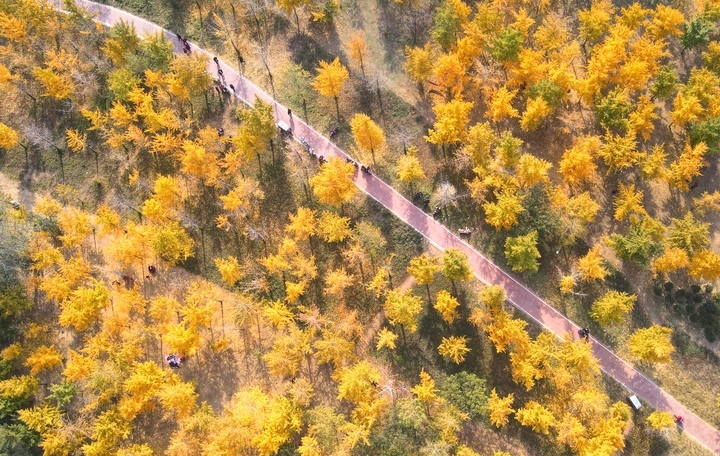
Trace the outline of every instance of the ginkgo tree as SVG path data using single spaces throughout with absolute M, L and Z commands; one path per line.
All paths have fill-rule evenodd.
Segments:
M 354 166 L 346 161 L 336 157 L 331 157 L 321 168 L 319 173 L 311 178 L 309 182 L 315 193 L 322 202 L 337 206 L 341 206 L 352 198 L 357 193 L 357 188 L 352 180 L 355 170 Z
M 374 164 L 376 161 L 376 152 L 385 144 L 385 135 L 381 128 L 366 114 L 358 113 L 350 121 L 351 130 L 357 147 L 361 150 L 370 152 Z
M 313 83 L 313 87 L 322 95 L 328 97 L 332 97 L 335 102 L 338 122 L 340 118 L 340 113 L 338 97 L 342 92 L 344 83 L 349 77 L 349 73 L 346 67 L 340 61 L 337 56 L 331 63 L 320 61 L 317 71 L 317 75 Z

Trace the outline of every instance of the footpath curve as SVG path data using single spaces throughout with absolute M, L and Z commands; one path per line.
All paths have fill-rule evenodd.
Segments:
M 570 333 L 575 338 L 580 327 L 558 311 L 430 216 L 422 211 L 393 188 L 376 176 L 357 171 L 353 179 L 358 188 L 421 234 L 433 245 L 442 251 L 448 248 L 457 248 L 466 253 L 476 278 L 487 284 L 497 284 L 505 289 L 508 301 L 544 328 L 561 337 Z M 656 409 L 684 417 L 683 431 L 714 454 L 720 455 L 720 432 L 699 417 L 599 341 L 591 337 L 593 352 L 604 372 Z M 217 76 L 217 69 L 222 69 L 226 88 L 231 84 L 236 88 L 232 94 L 251 106 L 257 98 L 273 105 L 276 121 L 283 121 L 292 127 L 294 139 L 304 138 L 317 154 L 327 158 L 333 156 L 345 159 L 351 157 L 324 136 L 295 116 L 289 115 L 287 108 L 278 103 L 269 95 L 222 60 L 216 64 L 208 52 L 190 42 L 192 51 L 207 56 L 209 74 Z M 183 45 L 174 33 L 164 29 L 158 25 L 119 9 L 87 0 L 74 0 L 77 6 L 85 9 L 95 20 L 110 26 L 122 21 L 133 25 L 140 36 L 161 33 L 173 44 L 176 53 L 183 53 Z M 62 0 L 50 0 L 50 4 L 62 10 Z

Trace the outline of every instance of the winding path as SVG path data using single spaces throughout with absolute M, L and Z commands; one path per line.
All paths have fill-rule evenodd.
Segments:
M 508 300 L 540 325 L 560 337 L 568 333 L 577 338 L 578 326 L 462 240 L 457 236 L 414 205 L 390 186 L 375 176 L 357 171 L 354 178 L 355 184 L 364 192 L 423 235 L 428 241 L 440 250 L 455 247 L 466 253 L 476 277 L 484 283 L 501 285 L 506 291 Z M 684 406 L 600 342 L 591 337 L 594 355 L 599 359 L 602 370 L 653 407 L 659 410 L 665 410 L 684 417 L 684 431 L 703 446 L 715 454 L 720 455 L 720 433 Z M 350 157 L 328 139 L 301 120 L 288 114 L 287 108 L 279 104 L 261 89 L 221 60 L 216 64 L 212 59 L 212 55 L 190 42 L 192 51 L 207 56 L 209 74 L 216 75 L 218 69 L 222 69 L 226 86 L 232 84 L 235 88 L 234 95 L 251 106 L 257 97 L 273 105 L 277 122 L 281 120 L 292 126 L 296 140 L 304 137 L 317 154 L 327 157 L 336 156 L 344 159 Z M 133 24 L 139 35 L 162 33 L 174 46 L 176 52 L 181 53 L 183 48 L 176 35 L 153 23 L 116 8 L 84 0 L 74 0 L 78 6 L 86 9 L 97 20 L 106 25 L 112 25 L 121 21 Z M 60 9 L 62 1 L 52 0 L 52 4 Z

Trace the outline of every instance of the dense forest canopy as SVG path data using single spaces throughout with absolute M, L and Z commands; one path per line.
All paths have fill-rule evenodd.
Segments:
M 70 1 L 62 14 L 38 0 L 6 0 L 0 4 L 0 188 L 11 193 L 0 200 L 0 455 L 352 455 L 703 454 L 704 450 L 677 431 L 670 410 L 630 410 L 624 389 L 602 375 L 590 342 L 567 334 L 558 338 L 515 313 L 500 286 L 475 283 L 467 256 L 455 248 L 440 253 L 354 186 L 355 166 L 333 158 L 322 164 L 277 129 L 272 105 L 259 100 L 247 107 L 235 98 L 199 52 L 177 53 L 163 34 L 140 35 L 126 22 L 104 27 Z M 650 377 L 711 425 L 720 427 L 719 379 L 720 297 L 714 290 L 720 275 L 718 154 L 720 147 L 720 2 L 707 0 L 649 3 L 425 0 L 181 2 L 113 2 L 215 52 L 320 131 L 331 132 L 335 142 L 454 231 L 462 227 L 465 238 Z

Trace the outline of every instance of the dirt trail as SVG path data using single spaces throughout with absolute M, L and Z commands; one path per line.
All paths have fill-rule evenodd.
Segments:
M 0 172 L 0 193 L 9 195 L 12 200 L 19 200 L 19 182 L 9 177 L 5 173 Z

